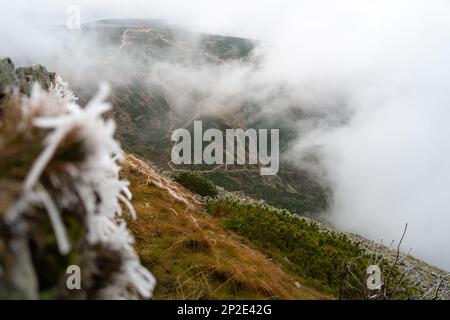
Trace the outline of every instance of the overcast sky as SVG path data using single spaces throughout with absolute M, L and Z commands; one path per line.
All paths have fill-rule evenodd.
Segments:
M 383 238 L 386 243 L 399 238 L 405 223 L 410 223 L 404 247 L 413 246 L 413 254 L 450 270 L 450 0 L 392 0 L 366 1 L 362 0 L 258 1 L 169 0 L 159 1 L 138 0 L 122 1 L 34 1 L 14 0 L 2 5 L 0 24 L 0 55 L 11 55 L 13 59 L 22 55 L 34 56 L 52 47 L 44 45 L 50 40 L 38 37 L 32 25 L 65 24 L 67 5 L 80 5 L 82 22 L 103 18 L 156 18 L 201 31 L 243 36 L 262 40 L 267 44 L 264 48 L 264 69 L 251 79 L 257 82 L 280 81 L 286 83 L 293 91 L 289 97 L 307 99 L 312 107 L 328 103 L 338 96 L 344 96 L 353 116 L 347 126 L 336 128 L 324 127 L 316 128 L 294 144 L 287 156 L 301 168 L 303 154 L 311 148 L 319 149 L 325 176 L 333 187 L 334 197 L 330 211 L 333 223 L 341 229 L 362 234 L 375 240 Z

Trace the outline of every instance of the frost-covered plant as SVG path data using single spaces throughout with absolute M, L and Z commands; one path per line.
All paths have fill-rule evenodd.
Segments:
M 97 95 L 83 108 L 77 104 L 73 94 L 58 76 L 55 83 L 47 93 L 35 85 L 29 97 L 10 96 L 6 101 L 0 123 L 0 156 L 6 156 L 5 165 L 0 167 L 0 189 L 4 189 L 8 198 L 8 204 L 0 208 L 0 238 L 7 249 L 0 253 L 0 271 L 2 266 L 2 257 L 10 256 L 13 266 L 17 259 L 14 244 L 18 240 L 29 242 L 46 252 L 53 242 L 48 243 L 46 224 L 51 226 L 59 255 L 80 266 L 82 271 L 82 291 L 75 293 L 67 292 L 61 282 L 65 271 L 55 266 L 55 296 L 83 298 L 150 298 L 156 281 L 151 273 L 141 265 L 132 245 L 134 240 L 127 227 L 123 212 L 128 212 L 134 219 L 136 214 L 130 202 L 131 196 L 127 182 L 119 178 L 119 162 L 122 158 L 123 152 L 114 137 L 115 124 L 112 120 L 102 117 L 111 107 L 105 101 L 109 90 L 107 85 L 102 85 Z M 21 182 L 20 191 L 9 189 L 11 185 L 2 185 L 1 181 Z M 29 250 L 34 261 L 40 258 L 33 250 Z M 39 282 L 41 270 L 36 270 Z M 0 272 L 0 282 L 5 281 Z M 47 263 L 44 257 L 41 265 Z

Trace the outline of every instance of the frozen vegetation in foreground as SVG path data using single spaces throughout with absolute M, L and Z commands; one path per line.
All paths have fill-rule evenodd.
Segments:
M 114 137 L 115 123 L 103 116 L 111 107 L 105 100 L 109 92 L 108 85 L 102 85 L 99 91 L 85 107 L 78 105 L 73 94 L 59 77 L 35 66 L 21 72 L 14 72 L 14 66 L 10 60 L 0 60 L 9 74 L 2 86 L 0 129 L 0 154 L 2 161 L 0 172 L 0 297 L 5 298 L 87 298 L 92 299 L 151 298 L 155 282 L 154 276 L 141 263 L 132 245 L 134 240 L 127 227 L 124 215 L 129 214 L 135 219 L 135 212 L 130 202 L 131 196 L 127 182 L 119 178 L 119 162 L 124 154 Z M 71 264 L 81 267 L 81 290 L 69 290 L 66 284 L 66 268 Z M 49 75 L 50 83 L 42 83 L 36 75 L 37 69 L 44 78 Z M 38 81 L 33 85 L 22 85 L 21 81 L 33 82 Z M 24 80 L 16 77 L 28 73 L 29 77 Z M 43 90 L 46 84 L 50 89 Z

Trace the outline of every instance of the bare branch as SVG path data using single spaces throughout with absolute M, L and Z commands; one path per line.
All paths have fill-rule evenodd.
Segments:
M 400 255 L 400 248 L 407 230 L 408 224 L 409 223 L 406 223 L 404 228 L 403 233 L 397 246 L 396 257 L 390 269 L 386 278 L 384 290 L 386 298 L 388 293 L 390 283 L 390 279 L 393 271 L 398 264 L 399 259 Z
M 438 298 L 439 294 L 439 290 L 442 284 L 446 279 L 446 278 L 450 276 L 450 274 L 447 274 L 441 277 L 439 276 L 438 282 L 437 282 L 435 294 L 433 298 L 432 299 L 432 300 L 436 300 Z

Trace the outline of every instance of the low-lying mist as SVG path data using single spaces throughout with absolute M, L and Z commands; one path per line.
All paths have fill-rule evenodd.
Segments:
M 64 24 L 66 1 L 42 1 L 38 4 L 18 1 L 0 15 L 0 56 L 10 56 L 17 64 L 40 63 L 74 81 L 91 85 L 101 80 L 119 83 L 130 81 L 137 73 L 146 75 L 144 80 L 151 91 L 155 86 L 167 93 L 174 109 L 196 108 L 196 112 L 226 112 L 247 103 L 257 104 L 261 111 L 254 117 L 282 119 L 299 134 L 282 157 L 299 167 L 314 171 L 333 191 L 329 212 L 325 216 L 339 229 L 360 234 L 378 242 L 382 237 L 385 243 L 399 239 L 406 222 L 409 226 L 404 245 L 405 252 L 412 246 L 414 255 L 450 270 L 450 125 L 450 18 L 450 3 L 444 0 L 428 1 L 401 0 L 397 1 L 235 1 L 218 3 L 209 1 L 170 1 L 162 3 L 154 1 L 131 1 L 126 5 L 116 1 L 80 2 L 83 22 L 99 18 L 163 18 L 172 23 L 194 30 L 246 37 L 259 41 L 248 60 L 217 64 L 188 64 L 174 61 L 149 63 L 144 57 L 122 54 L 102 45 L 102 39 L 94 35 L 69 42 L 62 41 L 60 33 L 36 26 Z M 319 117 L 292 119 L 287 111 L 294 108 Z M 312 154 L 321 161 L 317 164 L 306 160 Z M 116 67 L 111 69 L 111 59 Z

